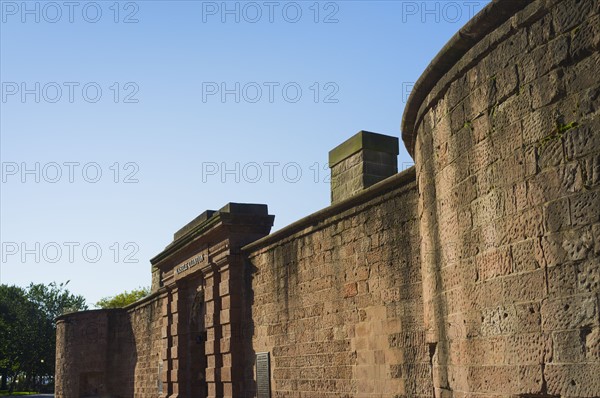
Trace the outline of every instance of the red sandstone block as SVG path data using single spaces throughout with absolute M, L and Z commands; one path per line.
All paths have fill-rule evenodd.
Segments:
M 509 246 L 505 246 L 498 249 L 493 249 L 478 255 L 475 259 L 475 261 L 478 273 L 478 280 L 483 281 L 505 275 L 509 274 L 512 269 L 512 258 Z
M 216 376 L 218 368 L 207 367 L 206 370 L 206 381 L 209 382 L 209 388 L 211 384 L 210 382 L 216 382 L 214 381 L 218 378 Z
M 344 286 L 344 290 L 343 297 L 346 298 L 353 297 L 357 295 L 358 293 L 358 287 L 356 282 L 352 282 L 354 283 L 349 283 Z
M 600 363 L 594 363 L 566 364 L 547 364 L 545 368 L 544 374 L 547 384 L 548 394 L 558 395 L 565 397 L 595 397 L 600 396 L 600 378 L 597 377 L 600 372 Z
M 221 360 L 222 366 L 227 367 L 231 367 L 232 365 L 232 354 L 230 353 L 224 353 L 222 354 L 221 355 Z
M 506 363 L 510 365 L 530 365 L 541 364 L 552 358 L 552 339 L 548 336 L 542 333 L 537 332 L 535 333 L 527 333 L 510 336 L 506 338 Z
M 224 310 L 231 308 L 231 296 L 226 296 L 221 298 L 221 309 Z
M 219 349 L 221 353 L 226 352 L 230 352 L 232 347 L 230 346 L 232 345 L 231 338 L 227 338 L 223 337 L 219 340 Z
M 542 307 L 542 325 L 544 330 L 549 331 L 554 331 L 579 328 L 592 324 L 597 323 L 598 310 L 596 296 L 587 294 L 568 297 L 552 300 L 544 301 Z
M 225 281 L 220 283 L 219 284 L 219 288 L 218 293 L 220 296 L 224 296 L 230 294 L 230 283 L 229 281 Z
M 578 274 L 580 265 L 573 263 L 567 263 L 548 268 L 548 287 L 550 296 L 553 298 L 564 296 L 570 296 L 579 293 L 578 284 Z
M 543 266 L 544 265 L 544 261 L 542 249 L 539 239 L 531 239 L 516 243 L 511 246 L 511 251 L 513 262 L 513 271 L 517 273 L 528 271 L 532 271 Z
M 571 207 L 571 213 L 573 226 L 590 225 L 600 221 L 600 191 L 596 190 L 590 192 L 582 193 L 570 198 L 569 200 Z
M 226 397 L 233 397 L 233 385 L 234 384 L 225 382 L 222 384 L 223 392 L 223 396 Z
M 214 355 L 206 355 L 207 365 L 207 367 L 212 368 L 214 368 L 216 365 L 216 356 Z
M 539 269 L 534 271 L 504 278 L 504 301 L 510 302 L 537 301 L 547 297 L 548 293 L 546 287 L 546 273 L 544 269 Z
M 208 355 L 214 355 L 218 342 L 214 340 L 207 340 L 205 343 L 205 354 Z
M 230 382 L 228 383 L 223 383 L 226 384 L 230 384 L 230 383 L 232 380 L 232 368 L 230 367 L 224 366 L 220 368 L 220 376 L 221 376 L 220 380 L 223 382 Z

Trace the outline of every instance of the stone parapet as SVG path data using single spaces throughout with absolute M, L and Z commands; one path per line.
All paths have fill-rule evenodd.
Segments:
M 352 196 L 364 189 L 397 173 L 397 156 L 399 151 L 397 138 L 365 131 L 361 131 L 329 152 L 329 166 L 331 170 L 331 203 L 336 203 Z

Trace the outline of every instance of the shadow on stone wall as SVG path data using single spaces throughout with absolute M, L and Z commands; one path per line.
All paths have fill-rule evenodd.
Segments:
M 110 397 L 126 398 L 134 396 L 135 369 L 138 359 L 137 350 L 133 327 L 129 315 L 125 310 L 109 315 L 108 326 L 109 336 L 106 356 L 107 360 L 106 367 L 108 390 Z
M 245 397 L 255 397 L 257 388 L 254 373 L 254 367 L 256 355 L 252 341 L 255 329 L 253 318 L 252 309 L 254 302 L 254 293 L 252 287 L 252 280 L 258 269 L 251 261 L 246 260 L 244 264 L 243 295 L 242 304 L 243 302 L 242 315 L 243 322 L 241 326 L 241 332 L 240 337 L 242 341 L 241 344 L 244 348 L 243 357 L 243 363 L 244 391 Z

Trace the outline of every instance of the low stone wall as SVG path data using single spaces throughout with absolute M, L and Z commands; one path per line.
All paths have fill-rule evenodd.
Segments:
M 417 190 L 412 169 L 374 186 L 351 199 L 317 213 L 244 248 L 248 253 L 252 282 L 253 300 L 251 304 L 252 344 L 254 352 L 271 352 L 271 385 L 273 397 L 371 397 L 414 396 L 431 397 L 432 389 L 428 347 L 425 343 L 422 308 L 422 289 L 418 249 L 420 240 L 417 213 Z
M 153 398 L 158 396 L 159 368 L 159 361 L 162 345 L 161 333 L 162 319 L 160 312 L 160 298 L 154 296 L 126 309 L 93 310 L 63 315 L 57 319 L 57 351 L 55 396 L 59 398 L 90 397 L 95 396 L 128 398 L 127 397 Z
M 57 331 L 56 378 L 55 394 L 57 398 L 84 397 L 105 394 L 109 391 L 108 380 L 107 356 L 111 330 L 114 326 L 123 317 L 123 312 L 119 310 L 95 310 L 64 315 L 57 320 Z

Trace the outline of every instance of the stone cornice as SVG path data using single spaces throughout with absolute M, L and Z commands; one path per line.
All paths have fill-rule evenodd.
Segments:
M 150 261 L 153 266 L 160 267 L 163 261 L 187 247 L 190 243 L 207 234 L 212 229 L 221 223 L 222 223 L 223 219 L 222 213 L 217 212 L 210 217 L 210 218 L 191 229 L 178 239 L 175 240 L 170 244 L 160 253 L 150 260 Z
M 187 251 L 205 244 L 211 246 L 227 239 L 230 233 L 228 226 L 235 226 L 242 227 L 247 224 L 253 228 L 263 226 L 272 227 L 274 216 L 268 214 L 266 205 L 245 204 L 229 203 L 217 212 L 209 211 L 209 217 L 203 217 L 200 221 L 193 224 L 198 218 L 185 227 L 186 231 L 182 235 L 178 232 L 175 236 L 175 240 L 170 244 L 159 254 L 150 260 L 152 266 L 160 268 L 168 267 L 173 265 L 170 260 L 178 257 L 179 254 L 183 254 Z M 211 250 L 209 246 L 209 256 Z

